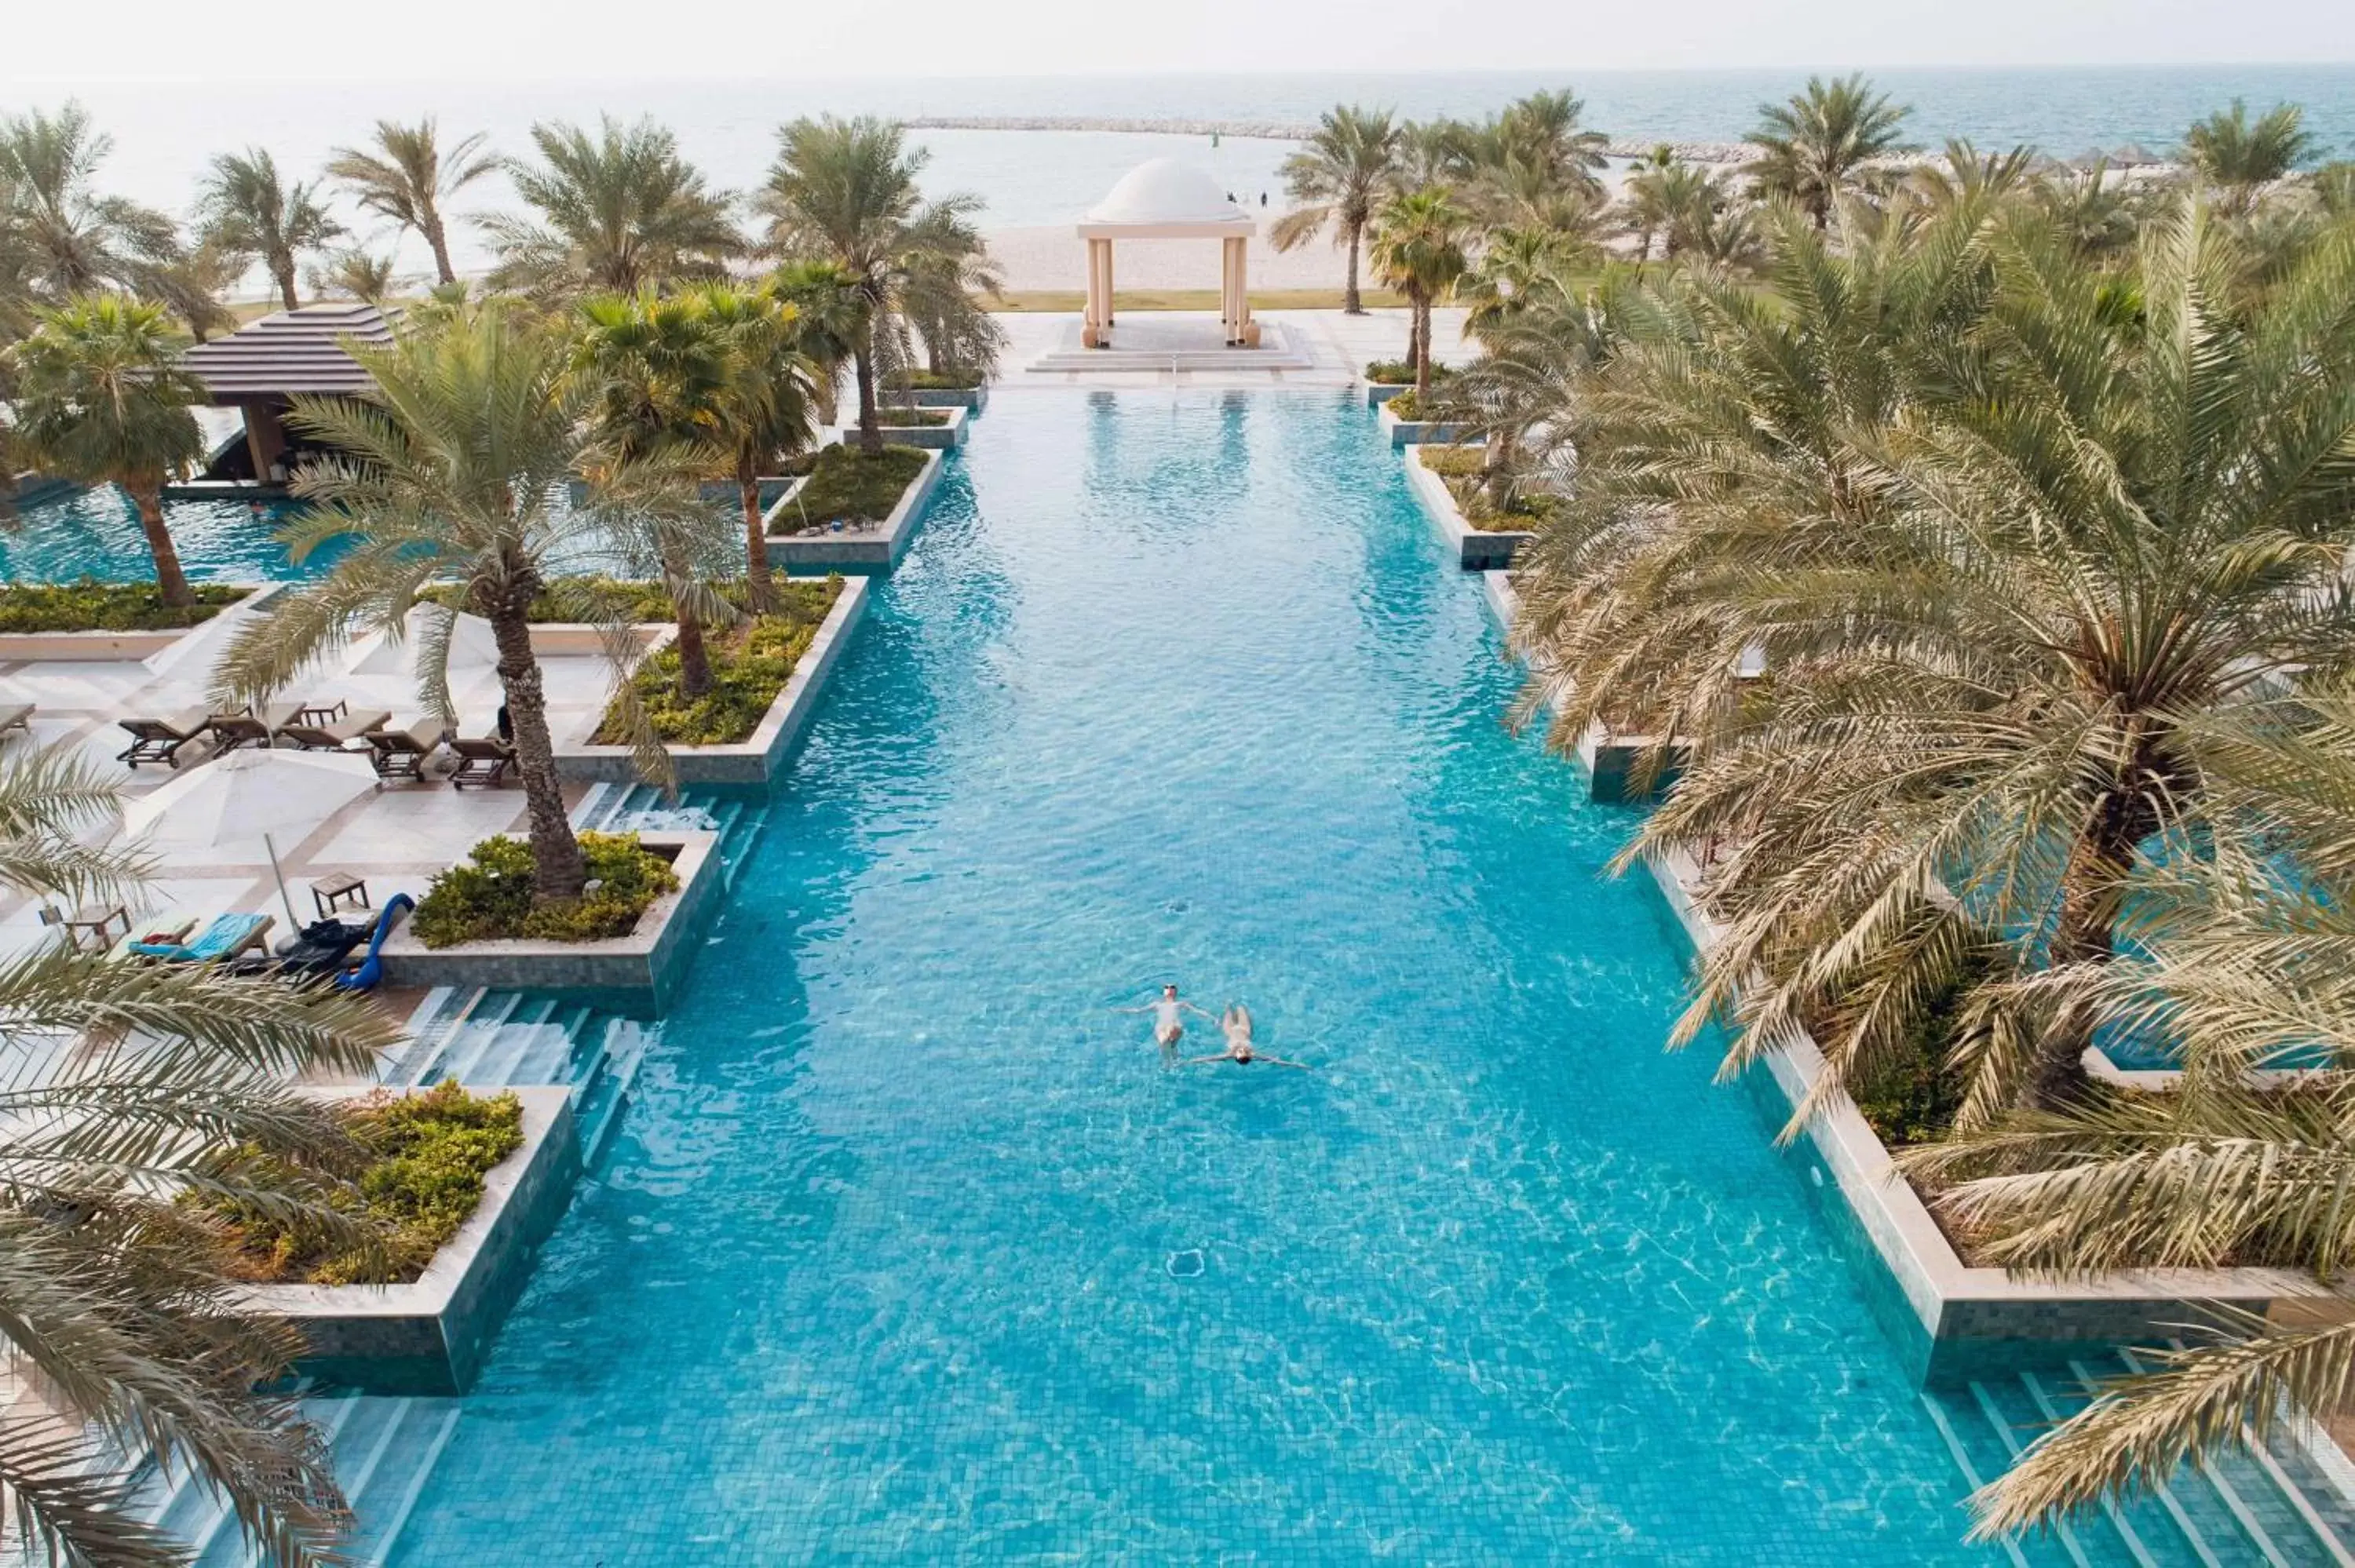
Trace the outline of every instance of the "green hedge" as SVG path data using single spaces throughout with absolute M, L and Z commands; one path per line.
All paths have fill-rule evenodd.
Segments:
M 803 531 L 805 515 L 810 530 L 821 529 L 837 521 L 863 523 L 885 521 L 925 465 L 926 453 L 911 447 L 886 446 L 881 452 L 868 457 L 853 443 L 826 446 L 786 465 L 787 473 L 807 473 L 809 480 L 795 501 L 786 503 L 777 514 L 781 535 Z
M 665 742 L 687 745 L 728 745 L 748 740 L 787 683 L 844 584 L 838 574 L 820 582 L 778 579 L 778 611 L 708 640 L 716 688 L 700 699 L 687 701 L 678 690 L 679 658 L 675 646 L 666 646 L 641 662 L 631 679 L 654 732 Z M 617 711 L 610 706 L 594 740 L 596 744 L 626 744 L 629 737 Z
M 253 590 L 242 588 L 203 586 L 194 588 L 195 605 L 167 606 L 155 583 L 104 583 L 87 577 L 74 583 L 0 586 L 0 633 L 37 633 L 92 630 L 126 631 L 183 629 L 205 622 Z
M 946 426 L 953 417 L 950 410 L 898 406 L 879 408 L 879 421 L 884 428 L 938 428 Z
M 1402 361 L 1377 360 L 1367 365 L 1364 376 L 1369 383 L 1386 386 L 1412 386 L 1416 378 L 1414 371 Z M 1433 385 L 1447 380 L 1454 374 L 1446 366 L 1433 365 L 1431 379 Z
M 915 371 L 907 376 L 908 384 L 914 390 L 975 390 L 983 384 L 981 378 L 975 375 L 957 373 L 936 373 L 929 371 Z
M 679 887 L 678 878 L 666 859 L 641 848 L 636 834 L 580 833 L 592 887 L 579 899 L 538 905 L 531 898 L 533 860 L 527 842 L 501 834 L 476 844 L 470 860 L 437 874 L 411 916 L 411 928 L 430 949 L 470 941 L 520 938 L 561 941 L 592 941 L 627 935 L 655 899 Z
M 452 1081 L 409 1097 L 377 1095 L 352 1103 L 344 1113 L 347 1127 L 368 1156 L 350 1192 L 339 1196 L 333 1206 L 382 1224 L 389 1233 L 389 1245 L 379 1258 L 336 1249 L 328 1238 L 231 1202 L 208 1205 L 229 1226 L 232 1245 L 247 1274 L 259 1280 L 330 1285 L 401 1283 L 417 1279 L 440 1248 L 454 1236 L 481 1203 L 486 1174 L 523 1146 L 521 1105 L 513 1094 L 476 1097 Z
M 1425 468 L 1442 478 L 1470 526 L 1482 531 L 1510 532 L 1534 528 L 1550 518 L 1558 503 L 1551 494 L 1517 490 L 1502 510 L 1496 508 L 1483 482 L 1486 474 L 1486 455 L 1483 448 L 1459 445 L 1422 445 L 1418 451 Z

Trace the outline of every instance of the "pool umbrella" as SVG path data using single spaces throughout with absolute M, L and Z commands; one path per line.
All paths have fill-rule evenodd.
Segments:
M 404 623 L 403 638 L 398 642 L 378 634 L 370 646 L 365 646 L 351 662 L 347 669 L 354 674 L 411 674 L 427 609 L 421 607 L 411 609 Z M 494 666 L 499 654 L 490 623 L 483 617 L 458 612 L 451 631 L 448 667 L 453 671 Z
M 185 773 L 124 808 L 125 830 L 155 853 L 200 863 L 271 863 L 292 926 L 297 923 L 276 858 L 276 845 L 297 843 L 337 810 L 377 788 L 375 770 L 366 757 L 341 752 L 240 749 Z

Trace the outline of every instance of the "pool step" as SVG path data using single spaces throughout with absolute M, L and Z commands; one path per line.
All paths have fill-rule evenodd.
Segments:
M 2344 1467 L 2285 1432 L 2263 1446 L 2230 1455 L 2211 1465 L 2185 1467 L 2152 1492 L 2105 1505 L 2050 1530 L 2005 1542 L 2001 1551 L 2019 1568 L 2355 1568 L 2355 1505 L 2350 1505 Z M 1924 1391 L 1922 1403 L 1972 1489 L 1998 1475 L 2042 1433 L 2090 1403 L 2089 1388 L 2100 1380 L 2143 1368 L 2129 1351 L 2072 1361 L 2069 1371 L 2030 1372 L 1970 1383 L 1962 1389 Z
M 660 790 L 652 785 L 593 784 L 572 813 L 577 831 L 622 832 L 687 828 L 719 832 L 724 883 L 730 886 L 759 840 L 769 818 L 768 800 L 704 789 L 683 790 L 676 801 L 666 801 Z
M 646 1051 L 659 1026 L 607 1014 L 590 1005 L 518 992 L 442 988 L 429 994 L 411 1018 L 412 1045 L 387 1066 L 380 1081 L 396 1087 L 427 1086 L 452 1078 L 470 1089 L 560 1084 L 570 1088 L 584 1164 L 596 1160 L 621 1118 Z

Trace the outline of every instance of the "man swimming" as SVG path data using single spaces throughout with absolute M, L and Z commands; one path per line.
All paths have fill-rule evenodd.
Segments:
M 1252 1038 L 1252 1019 L 1246 1008 L 1238 1003 L 1230 1005 L 1221 1015 L 1220 1022 L 1228 1043 L 1228 1049 L 1223 1053 L 1189 1059 L 1187 1065 L 1198 1065 L 1230 1061 L 1247 1065 L 1256 1062 L 1306 1070 L 1305 1065 L 1256 1053 Z
M 1119 1010 L 1128 1013 L 1151 1013 L 1155 1014 L 1154 1037 L 1166 1057 L 1174 1064 L 1178 1044 L 1184 1033 L 1180 1012 L 1189 1011 L 1207 1020 L 1211 1016 L 1203 1010 L 1179 999 L 1178 987 L 1174 982 L 1165 985 L 1160 998 L 1144 1006 Z

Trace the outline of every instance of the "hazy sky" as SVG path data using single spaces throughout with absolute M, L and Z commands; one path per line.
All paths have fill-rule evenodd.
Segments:
M 1166 0 L 1147 6 L 1114 0 L 698 0 L 677 6 L 620 0 L 404 0 L 391 7 L 325 5 L 191 11 L 184 0 L 25 1 L 0 29 L 0 83 L 272 77 L 272 35 L 282 37 L 304 74 L 390 80 L 427 79 L 805 77 L 1518 69 L 2294 62 L 2355 61 L 2355 5 L 2347 0 L 1680 0 L 1671 5 L 1590 0 Z

